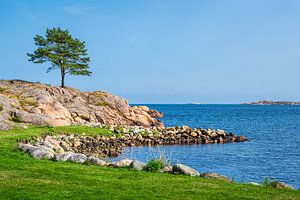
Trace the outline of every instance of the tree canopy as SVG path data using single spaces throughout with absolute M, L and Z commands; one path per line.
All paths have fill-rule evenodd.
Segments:
M 34 38 L 35 44 L 38 48 L 32 53 L 26 53 L 29 57 L 29 61 L 32 61 L 34 63 L 39 63 L 50 62 L 51 66 L 47 70 L 49 73 L 51 70 L 60 69 L 61 73 L 61 86 L 64 87 L 65 85 L 65 74 L 76 75 L 85 75 L 89 76 L 93 73 L 89 69 L 89 65 L 90 59 L 87 55 L 87 50 L 85 46 L 85 42 L 71 36 L 68 30 L 63 30 L 59 28 L 46 29 L 46 38 L 37 34 Z

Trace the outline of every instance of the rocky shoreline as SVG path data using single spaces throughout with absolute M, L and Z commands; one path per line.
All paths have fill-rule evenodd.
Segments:
M 111 135 L 107 136 L 100 135 L 94 136 L 88 136 L 72 134 L 62 134 L 53 136 L 47 135 L 41 138 L 38 138 L 34 146 L 45 146 L 60 153 L 71 151 L 76 153 L 80 153 L 88 155 L 96 155 L 102 157 L 115 157 L 122 153 L 123 147 L 141 146 L 148 145 L 152 146 L 159 145 L 178 145 L 222 143 L 237 142 L 243 142 L 249 140 L 243 136 L 237 136 L 232 133 L 227 133 L 223 130 L 205 129 L 197 128 L 191 128 L 187 126 L 169 127 L 154 127 L 148 128 L 136 126 L 112 126 L 102 125 L 111 131 Z M 24 143 L 28 143 L 28 141 L 21 141 Z
M 226 133 L 222 130 L 204 129 L 193 129 L 187 126 L 158 128 L 156 127 L 150 128 L 126 126 L 111 126 L 107 128 L 111 131 L 111 135 L 107 136 L 95 135 L 97 136 L 89 136 L 72 134 L 46 135 L 37 139 L 33 142 L 26 140 L 19 141 L 18 148 L 28 153 L 33 157 L 37 159 L 49 159 L 55 161 L 66 161 L 78 163 L 92 164 L 100 166 L 127 168 L 140 171 L 147 171 L 148 164 L 135 160 L 125 159 L 114 162 L 110 162 L 104 157 L 111 156 L 118 156 L 124 147 L 144 145 L 163 145 L 186 144 L 207 144 L 216 143 L 239 142 L 247 141 L 247 138 L 243 136 L 236 136 L 232 133 Z M 192 176 L 196 176 L 209 179 L 216 179 L 231 182 L 235 181 L 223 175 L 211 172 L 201 173 L 194 169 L 183 164 L 178 164 L 172 165 L 169 163 L 164 163 L 159 172 L 163 173 L 180 174 Z M 286 183 L 281 182 L 274 182 L 274 188 L 281 188 L 294 189 Z M 250 184 L 262 186 L 262 184 L 251 182 L 247 184 Z

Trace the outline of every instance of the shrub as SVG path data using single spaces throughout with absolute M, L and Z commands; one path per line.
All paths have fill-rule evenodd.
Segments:
M 6 89 L 1 87 L 0 88 L 0 93 L 4 93 Z
M 164 163 L 164 161 L 159 159 L 154 159 L 150 160 L 147 164 L 145 169 L 147 169 L 145 170 L 151 172 L 155 173 L 159 172 L 162 167 L 163 169 Z
M 267 177 L 268 178 L 265 178 L 262 184 L 263 186 L 268 187 L 276 187 L 276 183 L 279 181 L 272 179 L 271 179 Z
M 19 116 L 18 116 L 14 113 L 12 113 L 10 119 L 10 121 L 17 122 L 21 122 L 22 121 Z
M 20 106 L 24 108 L 25 106 L 29 106 L 36 107 L 38 106 L 38 103 L 35 101 L 31 99 L 19 99 Z
M 3 109 L 3 105 L 0 104 L 0 113 Z
M 97 102 L 96 106 L 106 106 L 111 107 L 111 104 L 107 102 L 103 101 L 98 103 Z

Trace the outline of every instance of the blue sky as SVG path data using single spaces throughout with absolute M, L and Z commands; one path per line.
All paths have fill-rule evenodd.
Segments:
M 102 90 L 127 98 L 130 103 L 183 103 L 196 101 L 203 103 L 237 103 L 262 99 L 285 100 L 300 100 L 300 1 L 283 0 L 191 0 L 187 1 L 181 0 L 125 0 L 102 0 L 98 1 L 54 0 L 49 1 L 31 0 L 24 1 L 0 0 L 1 43 L 0 52 L 0 66 L 1 72 L 0 79 L 22 79 L 30 81 L 39 81 L 58 86 L 60 80 L 59 71 L 45 72 L 50 63 L 40 65 L 27 62 L 26 52 L 32 52 L 35 48 L 33 38 L 35 34 L 43 35 L 47 27 L 59 27 L 69 30 L 73 36 L 85 41 L 91 58 L 91 69 L 94 75 L 90 77 L 67 77 L 66 85 L 87 91 Z

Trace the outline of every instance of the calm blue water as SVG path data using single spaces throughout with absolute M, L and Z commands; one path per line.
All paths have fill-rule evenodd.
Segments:
M 151 108 L 162 112 L 166 115 L 162 120 L 166 126 L 189 125 L 187 126 L 196 127 L 222 129 L 229 132 L 247 136 L 250 140 L 249 142 L 240 143 L 218 144 L 196 145 L 166 146 L 155 149 L 147 147 L 139 147 L 127 148 L 122 156 L 146 162 L 157 155 L 160 151 L 164 151 L 166 156 L 174 163 L 183 163 L 197 169 L 200 173 L 207 172 L 215 172 L 220 173 L 232 178 L 237 181 L 246 182 L 252 181 L 257 182 L 262 182 L 265 177 L 274 178 L 285 182 L 297 188 L 300 188 L 300 106 L 275 105 L 271 106 L 267 105 L 262 106 L 248 105 L 147 105 Z

